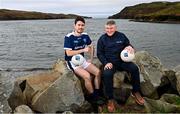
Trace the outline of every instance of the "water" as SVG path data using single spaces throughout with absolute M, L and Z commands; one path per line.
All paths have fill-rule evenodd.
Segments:
M 59 57 L 63 57 L 64 54 L 63 49 L 63 45 L 64 37 L 68 32 L 72 31 L 73 24 L 73 20 L 69 19 L 70 20 L 37 20 L 15 21 L 1 21 L 0 24 L 0 68 L 4 69 L 23 68 L 49 68 Z M 126 34 L 129 39 L 136 49 L 138 51 L 142 50 L 146 50 L 156 56 L 160 58 L 163 64 L 167 67 L 173 67 L 179 64 L 180 60 L 180 45 L 179 47 L 180 39 L 180 24 L 166 24 L 148 23 L 130 22 L 127 20 L 116 20 L 118 26 L 118 30 Z M 106 19 L 88 19 L 86 25 L 86 32 L 90 35 L 95 45 L 100 35 L 104 32 L 104 24 L 106 21 Z
M 6 99 L 11 91 L 13 86 L 13 82 L 16 77 L 28 74 L 30 74 L 37 71 L 26 71 L 26 69 L 46 69 L 51 68 L 52 64 L 59 58 L 63 58 L 64 54 L 63 45 L 64 37 L 67 33 L 72 31 L 74 20 L 70 19 L 66 19 L 62 20 L 34 20 L 12 21 L 0 21 L 0 69 L 2 74 L 0 77 L 0 90 L 2 90 L 0 93 L 0 110 L 9 111 L 7 108 L 7 103 Z M 168 68 L 172 68 L 180 64 L 180 24 L 171 24 L 149 23 L 131 22 L 127 20 L 115 20 L 118 26 L 118 30 L 126 34 L 137 51 L 144 50 L 148 51 L 153 55 L 159 57 L 164 66 Z M 108 19 L 86 19 L 86 31 L 90 36 L 95 44 L 100 36 L 104 31 L 104 25 Z M 9 70 L 9 72 L 3 71 L 4 70 Z

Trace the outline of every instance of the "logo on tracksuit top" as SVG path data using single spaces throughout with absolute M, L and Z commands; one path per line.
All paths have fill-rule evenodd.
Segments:
M 77 50 L 75 49 L 80 49 L 84 48 L 87 41 L 85 38 L 83 40 L 80 36 L 79 38 L 76 38 L 78 39 L 73 41 L 73 42 L 75 46 L 74 49 Z

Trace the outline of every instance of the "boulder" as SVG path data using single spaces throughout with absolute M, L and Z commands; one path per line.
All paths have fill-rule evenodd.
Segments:
M 58 60 L 53 66 L 53 70 L 37 74 L 30 75 L 21 77 L 16 79 L 14 86 L 14 88 L 8 100 L 10 107 L 14 110 L 17 106 L 22 105 L 24 104 L 29 106 L 34 111 L 46 113 L 51 113 L 62 112 L 68 110 L 75 112 L 85 112 L 90 109 L 84 108 L 85 107 L 90 107 L 89 103 L 85 101 L 83 92 L 82 91 L 81 84 L 79 80 L 74 74 L 74 73 L 67 69 L 66 66 L 65 61 L 61 60 Z
M 138 65 L 140 72 L 140 76 L 142 77 L 139 77 L 144 79 L 142 80 L 141 78 L 141 86 L 142 94 L 147 97 L 150 97 L 156 99 L 158 98 L 158 96 L 156 88 L 160 85 L 162 76 L 163 76 L 162 71 L 162 65 L 160 59 L 149 54 L 148 52 L 144 51 L 140 51 L 135 53 L 135 58 L 134 62 Z
M 159 97 L 155 87 L 153 85 L 150 81 L 151 80 L 147 80 L 149 81 L 141 82 L 140 87 L 141 87 L 141 91 L 144 97 L 145 96 L 149 98 L 156 99 L 160 98 Z
M 116 88 L 121 88 L 124 83 L 125 85 L 124 80 L 127 76 L 128 78 L 128 73 L 124 71 L 120 71 L 122 72 L 118 71 L 114 74 L 113 83 L 113 87 Z
M 175 74 L 177 72 L 173 71 L 175 70 L 163 69 L 163 78 L 164 76 L 167 77 L 172 87 L 172 88 L 176 90 L 176 82 L 177 80 Z M 162 82 L 162 81 L 161 80 L 161 82 Z
M 144 51 L 138 51 L 140 52 L 136 52 L 135 55 L 135 63 L 139 66 L 140 70 L 140 72 L 142 75 L 145 81 L 147 80 L 151 80 L 150 81 L 153 85 L 155 87 L 159 86 L 161 81 L 162 73 L 162 64 L 159 58 L 156 57 L 149 54 L 148 52 Z
M 73 106 L 77 107 L 76 111 L 77 110 L 82 106 L 85 101 L 84 96 L 82 91 L 80 82 L 76 76 L 71 72 L 67 72 L 69 73 L 63 75 L 54 82 L 56 83 L 52 83 L 47 89 L 42 92 L 44 93 L 37 94 L 33 97 L 32 102 L 32 108 L 37 111 L 42 112 L 51 112 L 51 113 L 64 111 L 73 109 L 74 108 Z
M 161 79 L 161 83 L 158 87 L 157 89 L 159 96 L 160 96 L 165 93 L 177 94 L 178 93 L 177 90 L 176 86 L 177 84 L 176 85 L 177 80 L 175 75 L 175 71 L 174 70 L 164 69 L 163 70 L 163 77 Z
M 16 107 L 14 111 L 14 114 L 26 113 L 30 114 L 34 114 L 34 112 L 26 105 L 21 105 L 17 107 Z

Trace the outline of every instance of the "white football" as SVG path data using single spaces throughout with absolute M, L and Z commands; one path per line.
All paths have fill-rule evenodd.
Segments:
M 85 60 L 85 58 L 80 54 L 76 54 L 78 55 L 74 55 L 71 59 L 71 61 L 75 66 L 79 66 L 83 64 Z
M 121 59 L 125 62 L 130 62 L 134 59 L 135 55 L 134 53 L 130 53 L 128 50 L 124 49 L 121 53 L 120 55 Z

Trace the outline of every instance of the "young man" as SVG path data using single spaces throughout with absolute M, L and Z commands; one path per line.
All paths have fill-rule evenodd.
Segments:
M 64 41 L 65 59 L 67 63 L 68 68 L 72 70 L 76 75 L 82 78 L 85 82 L 85 86 L 88 91 L 90 95 L 90 98 L 92 98 L 92 100 L 97 100 L 99 92 L 100 84 L 100 71 L 96 66 L 91 63 L 92 62 L 93 54 L 93 49 L 92 42 L 90 38 L 87 34 L 83 32 L 85 27 L 85 21 L 83 17 L 78 17 L 75 19 L 74 26 L 74 31 L 66 35 Z M 84 56 L 84 53 L 90 53 L 90 55 L 91 59 L 87 61 L 85 59 L 85 62 L 80 66 L 75 66 L 71 61 L 72 56 L 78 54 L 80 54 Z M 94 85 L 95 89 L 94 90 L 90 74 L 92 74 L 95 76 L 94 81 Z
M 103 78 L 105 89 L 105 95 L 107 96 L 108 100 L 108 109 L 110 112 L 114 112 L 115 110 L 115 104 L 113 98 L 113 76 L 114 74 L 117 70 L 122 71 L 126 71 L 130 73 L 132 78 L 132 83 L 133 87 L 132 94 L 136 99 L 136 101 L 137 103 L 142 105 L 144 104 L 144 100 L 141 96 L 139 92 L 140 90 L 140 83 L 139 70 L 137 66 L 132 62 L 123 62 L 120 57 L 120 54 L 123 49 L 128 49 L 131 53 L 135 51 L 134 50 L 129 41 L 127 37 L 122 33 L 117 31 L 117 29 L 115 21 L 111 20 L 107 22 L 105 26 L 105 31 L 106 33 L 101 36 L 98 41 L 97 46 L 97 54 L 98 58 L 104 66 L 103 74 Z

